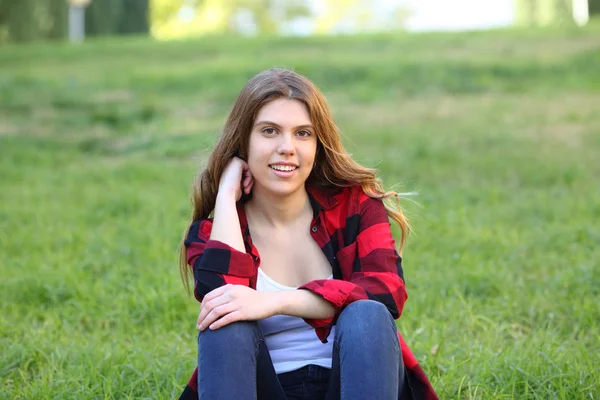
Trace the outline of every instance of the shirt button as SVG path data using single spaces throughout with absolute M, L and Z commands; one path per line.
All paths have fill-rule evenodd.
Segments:
M 313 233 L 316 232 L 318 231 L 316 230 L 318 230 L 316 226 L 313 226 L 315 227 L 311 227 L 313 228 L 311 229 Z

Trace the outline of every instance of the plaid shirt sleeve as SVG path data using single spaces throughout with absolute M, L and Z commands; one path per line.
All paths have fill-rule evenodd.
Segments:
M 358 201 L 352 201 L 345 219 L 344 240 L 345 245 L 337 254 L 343 279 L 317 280 L 308 283 L 298 288 L 311 291 L 331 303 L 335 308 L 335 315 L 331 318 L 319 320 L 313 319 L 304 320 L 314 328 L 319 339 L 325 343 L 330 331 L 343 309 L 354 301 L 366 299 L 376 300 L 384 304 L 395 320 L 400 317 L 407 296 L 402 269 L 402 259 L 396 249 L 385 207 L 381 200 L 370 198 L 361 191 L 353 196 Z
M 210 239 L 212 224 L 211 218 L 192 222 L 184 244 L 186 248 L 187 263 L 193 269 L 194 281 L 194 297 L 201 302 L 204 296 L 214 289 L 227 284 L 238 284 L 248 286 L 254 270 L 253 261 L 251 255 L 239 251 L 220 241 Z
M 243 253 L 220 241 L 210 239 L 212 227 L 212 219 L 204 219 L 192 223 L 190 227 L 184 244 L 186 249 L 186 257 L 188 265 L 193 269 L 194 281 L 194 296 L 200 303 L 206 294 L 219 287 L 228 284 L 239 284 L 248 286 L 254 269 L 251 255 Z M 197 398 L 197 375 L 198 369 L 196 368 L 185 389 L 179 399 Z

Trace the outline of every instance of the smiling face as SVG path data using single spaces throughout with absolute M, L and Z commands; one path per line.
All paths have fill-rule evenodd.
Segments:
M 279 98 L 268 103 L 261 108 L 254 122 L 250 136 L 248 152 L 248 164 L 254 179 L 254 190 L 281 196 L 289 195 L 302 189 L 312 170 L 315 159 L 317 144 L 317 138 L 306 107 L 301 101 L 284 98 Z

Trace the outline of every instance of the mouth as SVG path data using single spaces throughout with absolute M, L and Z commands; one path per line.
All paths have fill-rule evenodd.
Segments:
M 290 165 L 274 164 L 269 165 L 269 167 L 275 171 L 284 172 L 291 172 L 296 170 L 297 168 L 298 170 L 298 166 Z

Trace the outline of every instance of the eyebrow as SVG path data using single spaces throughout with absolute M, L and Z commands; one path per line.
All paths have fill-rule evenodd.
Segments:
M 278 124 L 274 122 L 270 121 L 260 121 L 256 123 L 255 122 L 254 126 L 265 125 L 272 125 L 276 127 L 280 128 L 282 127 Z M 293 129 L 306 128 L 313 128 L 313 125 L 309 124 L 303 124 L 305 125 L 300 125 L 293 128 Z

